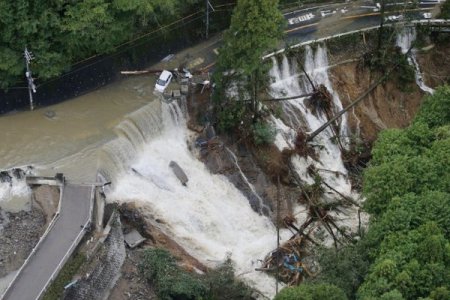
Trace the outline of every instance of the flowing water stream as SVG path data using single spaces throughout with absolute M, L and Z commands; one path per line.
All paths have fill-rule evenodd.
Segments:
M 308 171 L 309 166 L 314 166 L 323 181 L 334 189 L 326 188 L 322 201 L 333 202 L 337 200 L 342 200 L 342 196 L 357 200 L 361 197 L 352 190 L 351 184 L 341 156 L 341 147 L 346 149 L 349 143 L 348 139 L 350 132 L 347 123 L 347 117 L 345 113 L 338 123 L 339 133 L 335 132 L 331 126 L 320 133 L 310 144 L 314 148 L 317 158 L 305 157 L 295 155 L 290 159 L 300 179 L 306 184 L 313 184 L 315 180 Z M 280 150 L 287 148 L 294 148 L 294 143 L 297 131 L 302 131 L 308 133 L 315 130 L 328 120 L 323 113 L 313 114 L 305 103 L 306 97 L 300 97 L 293 100 L 283 101 L 281 105 L 285 114 L 284 121 L 272 115 L 272 122 L 277 129 L 276 144 Z M 272 58 L 273 66 L 270 73 L 273 80 L 270 91 L 274 98 L 287 97 L 294 97 L 312 92 L 312 88 L 306 77 L 300 69 L 295 58 L 289 58 L 283 55 L 280 59 Z M 332 96 L 333 104 L 333 111 L 336 112 L 342 109 L 342 104 L 338 95 L 334 90 L 327 71 L 328 66 L 327 51 L 325 45 L 319 45 L 315 51 L 307 45 L 305 54 L 304 69 L 316 86 L 322 84 L 326 87 Z M 357 211 L 355 207 L 351 207 L 343 214 L 334 216 L 340 225 L 355 230 L 358 225 Z M 297 207 L 294 211 L 305 211 L 301 207 Z M 336 135 L 341 136 L 341 144 L 337 140 Z M 332 242 L 329 239 L 326 243 Z
M 396 45 L 401 48 L 403 54 L 406 54 L 409 50 L 408 56 L 408 60 L 409 64 L 413 66 L 415 71 L 415 79 L 416 83 L 422 91 L 431 94 L 435 93 L 433 89 L 425 84 L 416 56 L 416 49 L 412 49 L 409 51 L 412 45 L 416 38 L 416 31 L 414 27 L 406 27 L 399 33 L 398 33 L 396 41 Z
M 342 160 L 339 145 L 335 137 L 335 133 L 330 126 L 319 134 L 312 143 L 316 148 L 319 160 L 315 161 L 310 157 L 306 159 L 295 155 L 292 162 L 301 178 L 307 183 L 314 183 L 313 179 L 306 170 L 310 164 L 314 164 L 318 170 L 328 170 L 333 172 L 323 172 L 321 174 L 328 183 L 344 194 L 351 195 L 351 186 L 346 177 L 347 173 Z M 273 121 L 278 130 L 276 143 L 280 150 L 286 147 L 293 147 L 297 129 L 306 132 L 312 132 L 328 120 L 323 114 L 314 115 L 306 106 L 305 102 L 306 98 L 301 97 L 296 99 L 282 102 L 283 109 L 290 124 L 286 124 L 281 120 L 273 117 Z M 272 97 L 290 97 L 310 93 L 312 89 L 306 77 L 298 69 L 296 60 L 289 61 L 288 57 L 284 56 L 280 65 L 277 59 L 273 58 L 273 67 L 270 74 L 274 80 L 271 86 Z M 304 67 L 306 71 L 315 83 L 325 85 L 333 97 L 334 111 L 336 112 L 342 109 L 342 104 L 329 79 L 327 69 L 328 64 L 325 46 L 318 46 L 316 53 L 308 46 L 306 50 Z M 339 136 L 345 137 L 342 140 L 344 148 L 347 144 L 346 138 L 350 134 L 345 113 L 340 122 Z M 344 176 L 334 176 L 333 173 L 341 174 Z

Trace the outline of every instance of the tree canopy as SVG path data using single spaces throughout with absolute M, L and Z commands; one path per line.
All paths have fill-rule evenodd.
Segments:
M 443 19 L 450 19 L 450 0 L 449 2 L 448 0 L 443 3 L 441 7 L 441 11 L 439 17 Z
M 0 1 L 0 87 L 4 88 L 10 86 L 23 76 L 24 67 L 23 52 L 26 45 L 34 54 L 33 71 L 40 79 L 47 79 L 58 75 L 69 68 L 74 62 L 96 54 L 103 54 L 113 51 L 115 46 L 128 40 L 151 26 L 159 26 L 188 13 L 194 4 L 204 2 L 200 0 L 88 0 L 83 1 L 43 0 L 30 1 L 25 0 Z
M 219 129 L 224 130 L 232 129 L 242 122 L 247 115 L 257 116 L 258 95 L 267 83 L 270 64 L 262 61 L 262 56 L 267 52 L 275 48 L 284 35 L 283 30 L 286 22 L 278 7 L 279 0 L 238 0 L 232 16 L 230 28 L 225 32 L 223 45 L 220 49 L 217 66 L 214 76 L 216 87 L 215 97 L 218 109 Z M 238 103 L 237 99 L 246 100 L 247 104 Z M 251 122 L 255 122 L 256 118 L 251 118 Z
M 412 124 L 406 129 L 389 129 L 382 132 L 372 150 L 373 157 L 364 175 L 363 191 L 366 197 L 365 208 L 371 215 L 370 227 L 357 243 L 348 245 L 336 252 L 330 249 L 323 254 L 320 260 L 322 271 L 316 280 L 320 283 L 333 284 L 342 289 L 350 299 L 392 299 L 449 299 L 450 293 L 450 110 L 450 86 L 444 86 L 437 89 L 434 95 L 426 97 Z
M 230 28 L 226 32 L 224 38 L 224 44 L 220 51 L 218 64 L 221 70 L 233 70 L 238 71 L 247 76 L 252 75 L 256 70 L 260 69 L 262 64 L 261 60 L 264 53 L 272 48 L 276 47 L 278 42 L 283 35 L 283 27 L 285 20 L 278 8 L 278 0 L 238 0 L 237 5 L 233 12 Z

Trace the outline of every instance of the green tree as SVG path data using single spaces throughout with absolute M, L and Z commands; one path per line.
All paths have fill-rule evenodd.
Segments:
M 363 191 L 367 197 L 365 207 L 368 212 L 376 216 L 384 212 L 392 198 L 411 192 L 418 194 L 428 190 L 445 190 L 450 187 L 450 166 L 445 163 L 449 161 L 449 146 L 450 140 L 446 133 L 448 131 L 447 127 L 431 128 L 419 120 L 429 114 L 419 113 L 418 120 L 406 130 L 388 130 L 380 134 L 373 150 L 373 159 L 369 168 L 365 171 Z M 439 94 L 432 101 L 439 101 Z M 428 107 L 424 103 L 424 110 Z
M 369 264 L 365 248 L 358 244 L 354 245 L 350 244 L 337 250 L 333 248 L 321 249 L 319 259 L 319 263 L 321 267 L 321 271 L 314 282 L 326 283 L 335 285 L 344 291 L 348 298 L 352 299 L 360 285 L 361 285 L 368 270 Z
M 392 129 L 381 132 L 372 150 L 373 157 L 369 167 L 365 170 L 363 191 L 366 197 L 365 209 L 372 214 L 369 229 L 355 245 L 346 245 L 336 253 L 332 250 L 326 251 L 319 260 L 322 270 L 316 281 L 334 284 L 343 289 L 350 299 L 372 300 L 379 299 L 390 299 L 394 300 L 407 299 L 447 299 L 450 288 L 450 150 L 449 86 L 438 88 L 434 95 L 427 97 L 412 125 L 404 129 Z
M 439 17 L 439 18 L 446 19 L 450 19 L 450 1 L 448 0 L 443 3 L 441 7 L 441 11 Z
M 218 64 L 215 75 L 215 80 L 218 92 L 215 97 L 222 106 L 226 108 L 228 100 L 236 101 L 236 98 L 245 99 L 251 98 L 251 106 L 249 111 L 256 115 L 258 108 L 258 95 L 264 85 L 268 79 L 268 72 L 270 65 L 262 61 L 262 57 L 267 51 L 276 47 L 278 42 L 283 36 L 283 30 L 285 23 L 283 16 L 278 8 L 278 0 L 238 0 L 237 5 L 233 12 L 230 28 L 225 32 L 223 45 L 219 52 Z M 241 95 L 232 99 L 226 92 L 233 84 L 241 89 Z M 228 75 L 223 75 L 225 71 Z
M 19 0 L 15 1 L 0 1 L 0 88 L 6 88 L 18 82 L 24 82 L 24 64 L 23 53 L 25 46 L 36 55 L 32 65 L 34 76 L 43 79 L 54 77 L 69 69 L 72 64 L 78 61 L 97 54 L 104 54 L 112 51 L 120 44 L 141 33 L 174 21 L 182 15 L 189 13 L 194 7 L 203 6 L 204 2 L 200 0 L 94 0 L 76 1 L 51 0 Z
M 325 300 L 323 299 L 332 300 L 346 300 L 347 298 L 342 290 L 337 287 L 333 285 L 325 284 L 318 284 L 304 283 L 300 285 L 295 287 L 288 287 L 283 289 L 273 300 Z
M 416 299 L 420 297 L 427 297 L 437 288 L 443 286 L 448 287 L 450 279 L 450 272 L 447 267 L 450 261 L 450 254 L 448 251 L 450 244 L 441 231 L 440 227 L 435 222 L 428 222 L 413 230 L 403 232 L 399 231 L 392 233 L 386 235 L 380 247 L 380 251 L 368 275 L 358 291 L 360 299 L 366 299 L 373 298 L 378 299 L 387 293 L 400 293 L 404 299 Z
M 424 101 L 416 118 L 415 117 L 415 122 L 422 122 L 426 123 L 429 127 L 433 127 L 447 125 L 450 123 L 450 86 L 446 85 L 436 89 L 435 93 L 431 96 L 427 96 Z M 450 3 L 448 0 L 447 3 Z

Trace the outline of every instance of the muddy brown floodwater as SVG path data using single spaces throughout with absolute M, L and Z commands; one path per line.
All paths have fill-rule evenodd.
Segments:
M 59 104 L 28 111 L 5 115 L 0 117 L 0 142 L 0 170 L 18 166 L 33 165 L 39 175 L 53 175 L 57 172 L 62 172 L 69 180 L 79 182 L 90 182 L 95 180 L 97 165 L 97 152 L 103 144 L 114 137 L 114 126 L 120 122 L 124 115 L 135 110 L 149 102 L 155 97 L 153 93 L 155 76 L 141 76 L 127 78 L 87 94 Z

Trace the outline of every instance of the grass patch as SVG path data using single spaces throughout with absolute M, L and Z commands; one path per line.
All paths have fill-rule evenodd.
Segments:
M 70 282 L 70 281 L 77 272 L 81 266 L 86 260 L 86 256 L 78 252 L 75 256 L 71 257 L 68 261 L 64 266 L 57 277 L 47 290 L 42 300 L 56 300 L 61 299 L 64 291 L 64 286 Z

